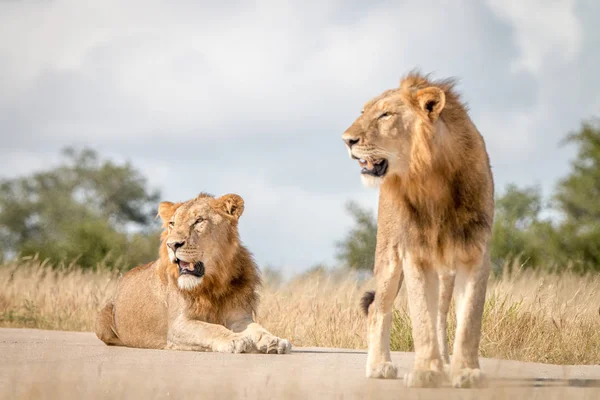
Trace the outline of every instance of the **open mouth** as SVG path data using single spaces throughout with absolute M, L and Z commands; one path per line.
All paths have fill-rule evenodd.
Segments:
M 361 174 L 374 176 L 377 177 L 382 177 L 386 174 L 388 167 L 388 162 L 386 159 L 382 159 L 371 161 L 372 160 L 359 159 L 359 163 L 361 167 Z
M 200 278 L 205 274 L 205 270 L 203 262 L 199 261 L 195 263 L 191 263 L 187 262 L 177 259 L 176 262 L 179 268 L 179 272 L 180 276 L 185 275 L 191 275 Z

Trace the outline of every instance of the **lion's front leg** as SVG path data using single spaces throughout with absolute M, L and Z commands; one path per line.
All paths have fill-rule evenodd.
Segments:
M 390 334 L 392 318 L 392 307 L 401 285 L 403 277 L 402 270 L 402 265 L 395 246 L 388 246 L 387 242 L 378 238 L 375 266 L 376 288 L 375 296 L 372 304 L 368 310 L 367 332 L 368 350 L 366 373 L 367 378 L 376 378 L 393 379 L 397 378 L 397 368 L 391 363 L 390 342 Z
M 481 332 L 482 318 L 490 266 L 489 254 L 485 253 L 474 265 L 458 265 L 456 279 L 456 296 L 457 326 L 451 368 L 452 385 L 459 388 L 476 387 L 485 385 L 485 378 L 480 369 L 478 355 Z
M 229 353 L 246 353 L 254 351 L 254 343 L 251 337 L 244 333 L 240 333 L 234 332 L 221 325 L 213 324 L 197 320 L 191 320 L 181 316 L 173 322 L 169 328 L 167 343 L 167 349 L 182 350 L 211 351 Z
M 409 310 L 412 324 L 413 338 L 415 349 L 415 358 L 413 370 L 405 375 L 405 384 L 409 387 L 439 387 L 443 382 L 445 378 L 443 370 L 443 365 L 438 345 L 437 325 L 438 309 L 439 278 L 432 265 L 427 262 L 413 259 L 409 254 L 404 261 L 404 271 L 407 290 Z
M 449 371 L 449 366 L 450 360 L 449 355 L 447 335 L 447 318 L 452 297 L 454 288 L 455 273 L 447 271 L 439 275 L 439 291 L 438 314 L 437 328 L 438 334 L 438 344 L 442 360 L 444 363 L 444 369 Z
M 291 343 L 287 339 L 283 339 L 273 335 L 259 324 L 253 321 L 252 317 L 246 314 L 241 314 L 233 317 L 231 322 L 228 324 L 234 332 L 239 332 L 250 337 L 253 342 L 257 352 L 268 354 L 286 354 L 290 352 L 292 347 Z

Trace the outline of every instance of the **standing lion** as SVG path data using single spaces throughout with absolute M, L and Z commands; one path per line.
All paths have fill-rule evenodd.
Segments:
M 182 203 L 161 202 L 158 212 L 164 227 L 159 259 L 146 265 L 135 268 L 125 274 L 119 283 L 115 298 L 97 315 L 96 334 L 105 344 L 145 348 L 208 351 L 233 353 L 256 352 L 281 354 L 290 352 L 291 342 L 273 335 L 252 319 L 258 302 L 256 291 L 260 283 L 257 267 L 250 253 L 241 243 L 238 232 L 238 220 L 244 210 L 244 202 L 239 195 L 230 194 L 217 198 L 204 193 L 193 199 Z
M 351 157 L 359 161 L 363 182 L 368 185 L 380 185 L 377 241 L 374 272 L 376 280 L 376 293 L 368 292 L 363 299 L 363 306 L 368 316 L 368 355 L 366 375 L 372 378 L 396 378 L 397 370 L 390 358 L 390 329 L 393 302 L 404 279 L 406 283 L 415 350 L 414 368 L 403 378 L 408 387 L 435 387 L 442 383 L 448 370 L 453 387 L 473 387 L 483 383 L 478 356 L 482 316 L 490 265 L 489 245 L 494 209 L 493 180 L 484 141 L 454 90 L 453 80 L 433 81 L 417 73 L 411 73 L 401 81 L 399 88 L 386 91 L 365 104 L 361 114 L 342 136 Z M 457 327 L 452 359 L 450 364 L 446 333 L 446 319 L 454 287 L 457 315 Z

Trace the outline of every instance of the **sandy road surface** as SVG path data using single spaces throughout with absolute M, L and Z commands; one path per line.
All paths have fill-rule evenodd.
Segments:
M 600 366 L 560 366 L 484 359 L 481 366 L 493 379 L 489 388 L 477 390 L 433 389 L 405 389 L 400 381 L 368 380 L 364 378 L 365 353 L 361 351 L 315 348 L 297 348 L 289 355 L 222 354 L 131 349 L 104 346 L 92 333 L 85 333 L 15 329 L 0 329 L 0 399 L 38 398 L 67 399 L 123 398 L 132 399 L 170 398 L 221 399 L 243 398 L 254 399 L 320 398 L 341 399 L 539 399 L 600 399 Z M 393 358 L 402 376 L 411 365 L 412 353 L 393 353 Z

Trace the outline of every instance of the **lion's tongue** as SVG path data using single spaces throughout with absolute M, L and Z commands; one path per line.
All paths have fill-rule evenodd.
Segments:
M 182 261 L 179 262 L 179 267 L 183 269 L 193 270 L 193 268 L 190 263 Z

